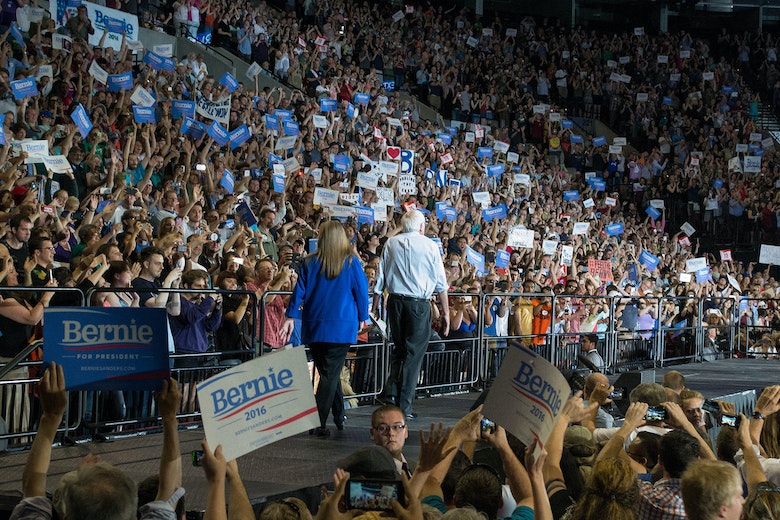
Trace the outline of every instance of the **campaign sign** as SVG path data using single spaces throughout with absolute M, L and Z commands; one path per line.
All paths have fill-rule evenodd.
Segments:
M 615 223 L 607 225 L 605 229 L 608 236 L 613 236 L 620 235 L 624 234 L 624 225 L 621 221 L 620 223 Z
M 105 27 L 110 33 L 121 34 L 125 31 L 125 24 L 122 20 L 111 18 L 106 17 L 103 22 Z
M 645 266 L 648 270 L 653 271 L 656 269 L 659 263 L 659 258 L 646 250 L 642 248 L 639 258 L 639 263 Z
M 481 159 L 484 158 L 492 158 L 493 154 L 493 149 L 490 147 L 479 147 L 477 156 Z
M 270 130 L 279 130 L 279 122 L 277 118 L 274 114 L 265 114 L 265 123 L 266 127 Z
M 654 220 L 658 219 L 661 215 L 661 211 L 660 211 L 656 208 L 652 206 L 648 206 L 645 211 L 650 217 Z
M 155 70 L 173 72 L 175 68 L 175 64 L 172 58 L 162 56 L 149 50 L 147 50 L 143 57 L 142 61 L 147 64 Z
M 438 132 L 436 138 L 440 141 L 446 145 L 451 145 L 452 141 L 452 136 L 449 134 L 445 132 Z
M 710 275 L 710 271 L 708 267 L 704 267 L 703 269 L 697 270 L 695 274 L 697 283 L 703 283 L 707 281 L 711 281 L 712 279 Z
M 36 82 L 34 77 L 28 77 L 26 78 L 10 82 L 11 84 L 12 92 L 15 100 L 19 100 L 39 95 Z
M 242 145 L 251 138 L 251 133 L 248 127 L 244 124 L 241 125 L 229 133 L 229 137 L 231 149 L 232 150 Z
M 235 178 L 233 174 L 229 170 L 225 169 L 223 173 L 222 177 L 220 181 L 220 186 L 224 187 L 228 194 L 233 194 L 235 185 Z
M 489 177 L 496 177 L 502 175 L 504 172 L 504 163 L 498 163 L 498 164 L 486 166 L 486 172 Z
M 313 393 L 304 348 L 291 348 L 260 357 L 220 373 L 197 385 L 197 389 L 205 435 L 210 445 L 222 445 L 225 459 L 232 460 L 263 446 L 319 426 L 319 418 Z
M 563 196 L 563 200 L 566 201 L 575 201 L 579 200 L 579 194 L 578 190 L 567 190 L 569 191 L 564 191 Z
M 511 256 L 509 252 L 503 249 L 500 249 L 496 251 L 495 263 L 495 267 L 500 268 L 504 268 L 508 267 Z
M 277 109 L 274 111 L 274 115 L 282 122 L 292 119 L 292 112 L 291 110 L 281 109 Z
M 662 105 L 672 105 L 673 103 L 673 102 L 672 98 L 668 96 L 664 96 L 662 99 Z
M 172 100 L 171 111 L 172 119 L 177 120 L 184 116 L 191 118 L 195 118 L 195 105 L 194 101 L 188 100 Z
M 235 216 L 242 222 L 246 224 L 251 228 L 256 229 L 258 223 L 257 219 L 246 200 L 241 200 L 241 202 L 236 206 L 235 211 Z
M 602 179 L 593 178 L 589 184 L 594 191 L 601 192 L 606 191 L 606 183 L 607 182 Z
M 446 206 L 443 211 L 443 216 L 439 219 L 443 222 L 450 221 L 454 222 L 457 218 L 457 210 L 451 206 Z
M 571 120 L 566 119 L 561 121 L 561 125 L 563 129 L 573 129 L 573 121 Z
M 468 246 L 467 245 L 466 252 L 466 258 L 469 263 L 473 265 L 477 268 L 483 271 L 485 270 L 485 260 L 484 255 L 480 253 Z
M 370 95 L 366 93 L 355 93 L 354 98 L 354 102 L 360 104 L 360 103 L 367 104 L 370 102 Z
M 285 177 L 283 173 L 272 173 L 273 186 L 274 192 L 279 193 L 283 193 L 285 190 Z
M 503 219 L 507 218 L 508 210 L 505 204 L 500 204 L 500 205 L 482 210 L 483 216 L 484 221 L 491 221 L 495 219 Z
M 133 80 L 132 71 L 128 71 L 120 74 L 108 74 L 107 81 L 108 90 L 114 92 L 124 90 L 130 91 L 133 87 Z
M 604 136 L 600 136 L 593 138 L 592 141 L 593 146 L 602 146 L 607 144 L 606 137 Z
M 582 135 L 575 134 L 571 134 L 570 138 L 570 142 L 573 144 L 583 144 L 583 139 Z
M 40 157 L 47 171 L 51 171 L 54 173 L 72 173 L 73 169 L 69 160 L 63 155 L 55 155 L 51 156 L 44 156 Z
M 540 355 L 516 342 L 511 342 L 507 348 L 507 353 L 482 409 L 482 414 L 495 422 L 517 437 L 525 446 L 531 446 L 536 439 L 542 446 L 546 443 L 558 416 L 571 391 L 567 381 L 558 370 Z
M 182 134 L 191 136 L 196 140 L 201 139 L 206 132 L 207 128 L 205 124 L 192 118 L 186 116 L 183 125 L 182 123 L 181 132 Z
M 161 388 L 163 380 L 169 378 L 168 344 L 166 314 L 165 309 L 141 308 L 82 308 L 78 309 L 59 307 L 45 309 L 44 330 L 44 365 L 53 361 L 62 365 L 67 383 L 67 390 L 75 391 L 88 390 L 152 390 Z
M 602 282 L 609 281 L 613 281 L 612 266 L 612 262 L 609 260 L 602 260 L 588 259 L 588 274 Z
M 156 123 L 155 110 L 151 107 L 144 107 L 133 105 L 133 113 L 135 122 L 140 123 Z
M 313 204 L 317 205 L 326 206 L 330 206 L 338 204 L 339 191 L 320 187 L 316 187 L 314 194 Z
M 290 136 L 299 136 L 300 132 L 299 124 L 295 121 L 291 120 L 288 120 L 283 122 L 283 130 L 285 135 Z
M 223 127 L 217 121 L 213 121 L 209 126 L 207 130 L 207 134 L 214 139 L 215 142 L 222 146 L 226 144 L 229 138 L 229 134 L 227 130 Z
M 235 77 L 229 72 L 225 72 L 220 79 L 220 83 L 226 87 L 229 93 L 233 92 L 239 87 L 239 83 Z
M 341 172 L 345 172 L 349 169 L 350 165 L 350 159 L 347 155 L 339 154 L 334 157 L 334 170 Z
M 76 125 L 83 138 L 87 137 L 93 127 L 93 125 L 85 109 L 81 103 L 76 108 L 71 114 L 72 119 Z
M 333 99 L 320 99 L 320 108 L 322 112 L 333 112 L 337 111 L 338 104 L 337 100 Z
M 357 223 L 360 224 L 367 223 L 365 224 L 373 225 L 375 220 L 374 217 L 374 211 L 371 207 L 356 206 L 354 209 L 356 213 L 357 217 Z

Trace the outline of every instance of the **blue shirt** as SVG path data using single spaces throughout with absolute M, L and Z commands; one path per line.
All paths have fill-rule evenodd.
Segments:
M 217 308 L 209 314 L 213 301 L 209 295 L 199 305 L 181 297 L 181 311 L 179 315 L 169 317 L 171 329 L 177 353 L 200 353 L 208 350 L 208 332 L 217 330 L 221 322 L 221 309 Z

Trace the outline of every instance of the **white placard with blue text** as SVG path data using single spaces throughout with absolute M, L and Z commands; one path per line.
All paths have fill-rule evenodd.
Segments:
M 482 414 L 487 418 L 495 422 L 517 437 L 522 443 L 529 447 L 537 439 L 543 446 L 549 437 L 559 413 L 569 396 L 570 387 L 560 371 L 539 355 L 516 342 L 512 342 L 508 347 L 506 356 L 483 407 Z
M 222 445 L 225 458 L 231 460 L 274 442 L 319 426 L 319 418 L 311 384 L 304 348 L 293 348 L 273 353 L 242 364 L 212 377 L 197 386 L 205 435 L 211 446 Z

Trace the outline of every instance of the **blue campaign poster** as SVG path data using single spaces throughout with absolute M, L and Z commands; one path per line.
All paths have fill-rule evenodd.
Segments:
M 165 309 L 139 308 L 46 308 L 44 316 L 44 363 L 55 362 L 62 365 L 68 390 L 153 390 L 162 388 L 162 381 L 170 376 L 168 353 L 167 319 Z

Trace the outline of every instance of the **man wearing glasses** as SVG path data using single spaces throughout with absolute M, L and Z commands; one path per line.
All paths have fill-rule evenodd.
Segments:
M 32 260 L 35 262 L 35 266 L 30 270 L 30 284 L 34 287 L 44 287 L 49 283 L 52 264 L 55 252 L 55 248 L 49 236 L 45 235 L 36 235 L 29 239 L 28 245 Z
M 399 474 L 404 473 L 411 479 L 412 472 L 402 452 L 405 442 L 408 437 L 408 429 L 405 423 L 405 416 L 401 409 L 393 405 L 383 405 L 376 409 L 372 415 L 372 426 L 370 432 L 371 438 L 375 444 L 384 448 L 390 452 L 396 465 L 396 469 Z

